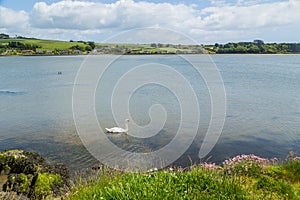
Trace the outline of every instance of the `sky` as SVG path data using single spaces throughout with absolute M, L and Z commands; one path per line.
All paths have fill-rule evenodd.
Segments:
M 267 42 L 300 42 L 300 0 L 190 0 L 186 1 L 180 0 L 68 0 L 28 0 L 24 1 L 16 0 L 0 0 L 0 33 L 5 33 L 14 36 L 36 37 L 37 38 L 61 40 L 92 40 L 100 43 L 125 31 L 134 30 L 138 30 L 151 27 L 161 29 L 166 29 L 188 37 L 200 44 L 207 44 L 222 43 L 244 41 L 252 41 L 255 39 L 261 39 Z M 157 38 L 166 38 L 165 31 L 154 33 Z M 153 41 L 165 42 L 154 38 Z

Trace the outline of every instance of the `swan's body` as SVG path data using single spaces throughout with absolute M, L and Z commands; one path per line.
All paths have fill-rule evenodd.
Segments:
M 123 128 L 117 127 L 109 128 L 105 128 L 108 133 L 127 133 L 128 131 L 128 125 L 129 119 L 126 119 L 125 122 L 125 129 Z

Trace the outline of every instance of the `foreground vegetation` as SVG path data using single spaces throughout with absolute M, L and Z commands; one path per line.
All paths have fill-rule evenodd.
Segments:
M 253 155 L 241 155 L 224 161 L 222 165 L 217 165 L 213 163 L 204 163 L 186 168 L 169 168 L 161 170 L 155 168 L 145 172 L 122 172 L 102 166 L 86 172 L 85 174 L 75 175 L 71 181 L 66 167 L 62 165 L 50 165 L 46 160 L 35 153 L 18 150 L 9 150 L 0 153 L 0 182 L 2 186 L 2 192 L 0 188 L 0 199 L 59 199 L 78 200 L 101 199 L 194 199 L 255 199 L 283 199 L 300 200 L 300 159 L 292 151 L 283 162 L 276 159 L 266 159 Z M 4 176 L 5 180 L 1 180 Z
M 235 157 L 225 161 L 221 166 L 205 163 L 197 166 L 193 166 L 188 169 L 179 168 L 175 169 L 171 168 L 159 171 L 154 169 L 147 172 L 129 173 L 123 173 L 103 167 L 99 171 L 98 175 L 87 180 L 78 178 L 77 182 L 73 187 L 70 192 L 66 194 L 67 198 L 71 200 L 84 199 L 183 199 L 296 199 L 300 199 L 300 158 L 292 154 L 287 157 L 286 162 L 281 162 L 276 159 L 267 160 L 253 155 L 244 155 Z

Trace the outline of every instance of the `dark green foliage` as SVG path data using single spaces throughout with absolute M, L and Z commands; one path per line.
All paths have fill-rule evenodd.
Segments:
M 93 50 L 96 46 L 95 43 L 96 42 L 89 41 L 88 44 Z
M 3 190 L 6 191 L 13 191 L 18 193 L 16 194 L 23 194 L 27 195 L 29 193 L 31 178 L 32 180 L 32 176 L 28 175 L 28 176 L 22 173 L 20 174 L 10 174 L 7 181 L 3 186 Z
M 36 153 L 32 152 L 28 152 L 15 150 L 11 150 L 11 151 L 0 152 L 0 172 L 5 172 L 6 174 L 13 173 L 19 174 L 20 173 L 28 174 L 32 174 L 36 172 L 39 163 L 43 163 L 45 160 L 40 156 Z
M 214 49 L 216 53 L 223 54 L 246 54 L 244 53 L 251 54 L 273 54 L 284 53 L 282 54 L 289 53 L 300 53 L 300 43 L 278 43 L 280 44 L 274 43 L 270 44 L 270 43 L 267 44 L 260 40 L 256 40 L 253 42 L 246 42 L 232 43 L 228 43 L 224 45 L 215 44 Z
M 86 46 L 85 49 L 85 51 L 89 52 L 92 51 L 92 47 L 90 46 Z
M 8 34 L 1 33 L 0 35 L 0 39 L 9 39 L 10 38 Z
M 77 45 L 73 46 L 68 49 L 76 50 L 80 50 L 83 51 L 84 49 L 84 47 Z
M 35 45 L 26 44 L 16 41 L 11 41 L 8 43 L 8 47 L 10 48 L 22 50 L 31 50 L 35 51 L 37 49 L 35 48 L 40 48 L 39 46 Z

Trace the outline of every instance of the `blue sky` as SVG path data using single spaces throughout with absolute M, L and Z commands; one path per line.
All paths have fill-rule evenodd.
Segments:
M 16 0 L 0 0 L 0 32 L 12 35 L 18 35 L 43 38 L 48 39 L 71 40 L 94 40 L 99 42 L 123 31 L 148 27 L 154 27 L 164 29 L 173 30 L 187 36 L 200 43 L 223 43 L 231 41 L 251 41 L 255 39 L 262 39 L 267 42 L 300 42 L 300 0 L 193 0 L 187 1 L 177 0 L 173 1 L 169 0 L 120 0 L 118 1 L 108 0 L 28 0 L 24 1 Z M 157 33 L 157 38 L 165 38 L 161 33 Z
M 48 4 L 49 4 L 61 1 L 59 0 L 27 0 L 24 2 L 20 3 L 20 0 L 0 0 L 0 4 L 1 4 L 6 7 L 11 8 L 15 10 L 21 10 L 30 11 L 35 3 L 40 2 L 42 1 L 47 3 Z M 187 1 L 175 0 L 146 0 L 147 2 L 162 3 L 160 2 L 174 3 L 195 4 L 197 4 L 202 7 L 208 6 L 211 4 L 210 1 L 204 0 L 191 0 Z M 115 0 L 90 0 L 94 2 L 109 3 L 113 3 L 117 1 Z M 138 2 L 140 1 L 135 1 Z

